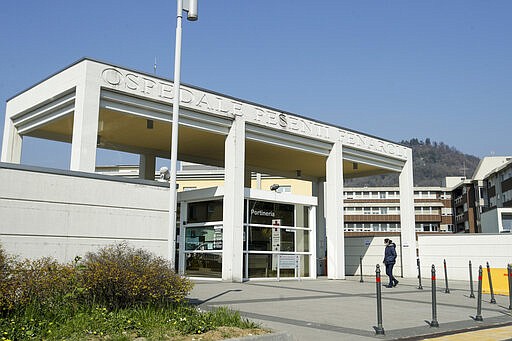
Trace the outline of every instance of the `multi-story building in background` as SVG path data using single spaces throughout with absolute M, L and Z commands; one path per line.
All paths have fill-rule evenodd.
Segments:
M 488 205 L 486 202 L 487 190 L 486 179 L 511 160 L 511 157 L 504 156 L 484 157 L 479 163 L 473 175 L 470 179 L 461 179 L 458 184 L 452 185 L 452 196 L 453 200 L 452 204 L 454 212 L 454 233 L 480 233 L 496 229 L 489 226 L 483 228 L 482 215 L 487 209 Z
M 508 162 L 490 172 L 483 180 L 484 196 L 485 203 L 482 214 L 482 232 L 487 233 L 510 233 L 512 230 L 512 158 L 509 158 Z
M 488 233 L 509 232 L 512 228 L 512 157 L 485 157 L 480 162 L 471 178 L 459 177 L 447 177 L 441 187 L 414 187 L 415 226 L 417 233 Z M 345 187 L 344 192 L 344 227 L 347 235 L 372 235 L 380 233 L 400 233 L 400 196 L 398 187 Z M 224 170 L 220 168 L 183 162 L 177 176 L 180 191 L 184 191 L 222 185 L 224 181 Z M 251 188 L 268 189 L 273 185 L 278 185 L 275 192 L 287 192 L 300 195 L 312 195 L 311 181 L 274 177 L 254 172 L 251 183 Z M 97 169 L 101 173 L 132 177 L 138 177 L 138 166 L 114 166 Z
M 344 213 L 345 231 L 350 234 L 385 232 L 400 232 L 399 189 L 394 187 L 351 187 L 344 190 Z M 414 187 L 414 194 L 416 232 L 453 232 L 453 211 L 451 205 L 451 191 L 444 187 Z

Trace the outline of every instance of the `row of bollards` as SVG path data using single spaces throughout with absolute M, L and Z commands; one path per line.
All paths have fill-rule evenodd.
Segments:
M 382 320 L 382 304 L 381 281 L 381 274 L 380 267 L 377 263 L 376 268 L 377 316 L 377 326 L 373 326 L 377 335 L 384 335 L 385 333 Z M 431 272 L 432 304 L 432 319 L 429 323 L 430 327 L 439 327 L 439 323 L 437 318 L 436 275 L 435 265 L 432 265 Z M 478 272 L 477 303 L 477 311 L 474 320 L 477 321 L 483 321 L 482 312 L 482 278 L 483 270 L 480 264 Z M 512 264 L 507 264 L 507 272 L 509 292 L 509 305 L 508 310 L 512 310 Z M 490 303 L 495 304 L 496 302 L 493 291 L 490 267 L 488 262 L 486 263 L 491 297 Z M 470 285 L 471 295 L 468 297 L 475 298 L 473 288 L 472 265 L 470 260 L 469 263 Z M 445 289 L 445 293 L 449 293 L 446 259 L 444 262 L 444 271 L 446 288 Z M 420 261 L 417 259 L 419 284 L 418 289 L 423 289 L 421 282 L 421 276 Z M 360 258 L 360 265 L 362 270 L 362 258 Z M 363 281 L 361 273 L 361 282 Z

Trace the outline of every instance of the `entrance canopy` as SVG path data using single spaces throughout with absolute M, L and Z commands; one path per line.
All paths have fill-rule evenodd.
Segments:
M 173 83 L 164 79 L 88 59 L 84 59 L 12 98 L 8 101 L 2 157 L 2 161 L 18 162 L 22 136 L 31 136 L 76 144 L 80 137 L 75 135 L 90 135 L 96 147 L 167 158 L 170 154 Z M 179 159 L 224 167 L 224 141 L 232 121 L 237 116 L 244 118 L 246 123 L 245 165 L 253 171 L 271 171 L 275 175 L 292 176 L 299 174 L 305 178 L 325 178 L 325 162 L 333 142 L 340 141 L 344 144 L 343 169 L 344 177 L 358 177 L 400 170 L 407 158 L 406 147 L 387 141 L 213 92 L 189 86 L 182 86 L 179 137 Z M 94 171 L 94 166 L 83 164 L 77 170 Z M 78 168 L 72 164 L 80 155 L 72 155 L 71 169 Z

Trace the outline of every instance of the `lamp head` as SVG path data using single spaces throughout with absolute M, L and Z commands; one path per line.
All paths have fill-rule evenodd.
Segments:
M 190 21 L 194 21 L 198 20 L 198 0 L 188 0 L 188 1 L 184 1 L 184 10 L 188 11 L 187 12 L 187 19 Z

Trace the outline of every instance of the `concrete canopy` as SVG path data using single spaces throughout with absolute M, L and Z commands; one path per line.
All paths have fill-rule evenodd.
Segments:
M 98 133 L 98 148 L 110 149 L 139 154 L 150 154 L 164 158 L 169 158 L 170 152 L 170 123 L 161 121 L 154 121 L 147 118 L 106 109 L 100 109 Z M 298 150 L 261 142 L 248 140 L 246 144 L 246 165 L 253 170 L 272 171 L 278 174 L 295 175 L 297 170 L 301 170 L 301 176 L 325 178 L 325 167 L 326 155 L 311 154 Z M 224 160 L 224 135 L 181 125 L 179 133 L 179 159 L 185 161 L 199 162 L 222 167 Z M 57 141 L 72 143 L 73 113 L 49 122 L 36 128 L 24 135 Z M 366 164 L 359 164 L 355 167 L 353 162 L 345 160 L 343 166 L 345 177 L 354 177 L 382 173 L 386 171 L 374 166 Z
M 154 77 L 128 71 L 123 71 L 101 63 L 104 71 L 97 81 L 101 86 L 97 126 L 97 147 L 139 154 L 146 154 L 169 159 L 171 135 L 170 127 L 172 83 Z M 298 133 L 298 124 L 306 125 L 302 132 L 319 127 L 327 132 L 327 126 L 322 123 L 308 122 L 297 116 L 295 123 L 296 129 L 283 129 L 283 115 L 292 116 L 264 107 L 248 103 L 256 109 L 256 122 L 249 123 L 245 147 L 246 151 L 245 164 L 251 170 L 286 176 L 296 176 L 298 170 L 303 178 L 325 178 L 325 162 L 331 145 L 323 141 L 307 141 Z M 234 103 L 232 109 L 215 108 L 210 99 L 196 95 L 197 106 L 218 117 L 213 117 L 189 110 L 184 102 L 180 114 L 180 122 L 178 154 L 180 160 L 219 166 L 224 166 L 224 142 L 230 119 L 244 102 L 224 96 L 222 100 Z M 76 96 L 71 88 L 44 99 L 30 108 L 24 108 L 23 112 L 13 115 L 13 122 L 21 136 L 30 136 L 71 143 L 73 139 L 74 117 Z M 403 163 L 400 159 L 382 162 L 382 158 L 368 157 L 368 153 L 353 149 L 343 160 L 344 177 L 349 178 L 399 171 Z M 11 99 L 12 103 L 34 91 L 44 87 L 54 79 L 87 62 L 101 64 L 87 59 L 77 63 Z M 135 96 L 126 95 L 119 87 L 124 81 L 124 90 L 135 90 Z M 193 92 L 185 87 L 184 100 Z M 258 126 L 259 121 L 267 120 L 265 127 Z M 159 94 L 152 90 L 161 83 Z M 354 138 L 362 135 L 348 131 Z M 316 137 L 326 138 L 319 132 Z M 390 143 L 397 149 L 403 147 Z M 380 145 L 389 142 L 379 140 Z M 214 97 L 219 98 L 218 94 L 211 93 Z M 146 87 L 140 91 L 141 86 Z

